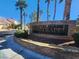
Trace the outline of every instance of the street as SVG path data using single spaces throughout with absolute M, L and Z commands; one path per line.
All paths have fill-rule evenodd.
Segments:
M 4 37 L 4 40 L 2 41 L 0 41 L 0 59 L 52 59 L 52 58 L 39 54 L 35 52 L 31 51 L 27 49 L 26 49 L 18 44 L 14 42 L 13 37 L 13 35 L 9 36 Z

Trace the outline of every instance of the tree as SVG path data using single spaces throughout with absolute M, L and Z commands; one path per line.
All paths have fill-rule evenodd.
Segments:
M 25 29 L 26 23 L 25 24 L 27 15 L 24 9 L 23 15 L 24 19 L 23 18 L 24 22 L 23 20 L 24 29 Z
M 49 12 L 49 8 L 50 0 L 45 0 L 45 3 L 47 3 L 47 21 L 49 21 L 49 15 L 50 17 Z
M 71 4 L 72 0 L 65 0 L 65 5 L 63 18 L 65 20 L 69 20 L 70 18 L 70 14 Z M 60 0 L 60 4 L 62 1 L 64 0 Z
M 70 18 L 70 14 L 71 4 L 72 0 L 65 0 L 65 6 L 64 15 L 63 19 L 65 20 L 69 20 Z
M 16 2 L 16 6 L 20 11 L 20 21 L 21 29 L 23 29 L 22 24 L 23 26 L 23 11 L 27 6 L 26 1 L 24 0 L 19 0 Z
M 37 11 L 32 12 L 29 16 L 29 17 L 31 20 L 31 22 L 38 22 L 37 17 Z M 39 19 L 40 17 L 41 16 L 43 12 L 40 10 L 39 13 Z
M 54 11 L 53 20 L 55 20 L 56 13 L 57 1 L 58 0 L 54 0 Z
M 40 4 L 40 0 L 37 0 L 37 24 L 39 21 L 39 16 Z
M 79 32 L 79 15 L 76 22 L 76 31 Z
M 37 12 L 35 11 L 33 12 L 32 12 L 30 16 L 31 22 L 37 22 Z
M 59 0 L 59 3 L 63 2 L 63 0 Z

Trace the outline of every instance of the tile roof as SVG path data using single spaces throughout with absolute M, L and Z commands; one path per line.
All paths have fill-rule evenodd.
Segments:
M 15 20 L 10 18 L 7 19 L 7 18 L 0 17 L 0 24 L 11 24 L 15 22 Z

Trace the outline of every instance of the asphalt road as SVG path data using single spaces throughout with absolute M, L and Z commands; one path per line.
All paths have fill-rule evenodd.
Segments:
M 48 57 L 37 53 L 24 48 L 25 47 L 20 46 L 19 44 L 15 43 L 13 39 L 14 39 L 13 36 L 6 36 L 4 39 L 4 41 L 0 41 L 0 59 L 2 58 L 3 59 L 53 59 L 53 58 Z

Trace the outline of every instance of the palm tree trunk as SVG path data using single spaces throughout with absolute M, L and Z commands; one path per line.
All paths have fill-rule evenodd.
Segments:
M 49 21 L 49 3 L 48 1 L 47 8 L 47 21 Z
M 22 16 L 23 11 L 22 13 L 23 10 L 24 9 L 20 8 L 20 22 L 21 28 L 22 30 L 23 20 L 23 14 Z
M 57 0 L 53 0 L 55 1 L 54 4 L 55 2 L 54 9 L 54 13 L 53 20 L 55 20 L 56 14 L 56 12 Z
M 39 8 L 40 0 L 38 0 L 37 3 L 37 24 L 39 21 Z
M 24 18 L 23 25 L 24 27 L 24 31 L 25 29 L 25 21 L 26 23 L 25 18 L 26 14 L 25 13 L 25 9 L 24 11 L 24 15 L 23 13 Z
M 63 18 L 65 20 L 69 20 L 70 18 L 70 14 L 71 4 L 72 0 L 65 0 L 65 8 Z

